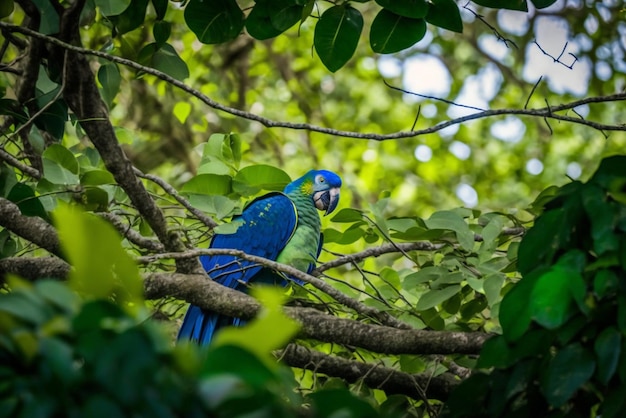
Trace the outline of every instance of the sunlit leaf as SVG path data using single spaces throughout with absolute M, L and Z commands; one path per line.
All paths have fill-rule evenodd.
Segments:
M 213 195 L 226 195 L 232 192 L 232 180 L 230 176 L 211 174 L 200 174 L 195 176 L 185 183 L 181 189 L 181 192 L 185 193 L 189 193 Z
M 130 4 L 132 2 L 129 0 L 94 0 L 96 7 L 98 7 L 104 16 L 112 16 L 121 14 Z
M 261 190 L 276 191 L 282 190 L 291 180 L 289 176 L 281 169 L 268 165 L 259 164 L 245 167 L 238 172 L 233 179 L 233 190 L 243 196 L 249 196 L 257 193 Z
M 468 225 L 461 216 L 452 211 L 440 211 L 432 214 L 430 218 L 424 221 L 429 229 L 441 229 L 454 231 L 461 247 L 466 250 L 472 250 L 474 245 L 474 234 L 470 229 Z

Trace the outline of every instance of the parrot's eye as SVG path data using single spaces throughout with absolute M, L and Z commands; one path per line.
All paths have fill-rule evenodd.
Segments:
M 325 182 L 325 178 L 321 175 L 318 175 L 316 178 L 316 182 L 319 183 L 323 183 Z

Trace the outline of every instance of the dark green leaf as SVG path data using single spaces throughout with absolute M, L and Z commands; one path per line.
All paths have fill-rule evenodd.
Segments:
M 397 15 L 410 18 L 420 19 L 425 17 L 428 9 L 426 1 L 422 0 L 376 0 L 375 2 L 385 9 Z
M 129 32 L 139 27 L 144 23 L 149 0 L 131 0 L 130 5 L 119 15 L 110 17 L 110 19 L 114 24 L 117 31 L 121 34 Z
M 171 30 L 171 23 L 161 20 L 154 23 L 153 30 L 153 34 L 155 41 L 159 48 L 163 46 L 170 36 Z
M 216 44 L 223 43 L 236 38 L 240 33 L 244 26 L 244 15 L 235 0 L 190 0 L 185 9 L 184 16 L 186 22 L 189 27 L 196 35 L 201 42 L 207 44 Z
M 434 0 L 430 3 L 428 3 L 428 12 L 425 18 L 427 22 L 435 26 L 459 33 L 462 33 L 463 29 L 463 24 L 458 7 L 454 0 Z
M 38 325 L 41 325 L 50 318 L 51 312 L 50 308 L 44 304 L 40 298 L 31 295 L 24 291 L 25 292 L 14 292 L 7 294 L 2 294 L 2 300 L 0 304 L 0 312 L 5 312 L 10 314 L 14 317 L 27 322 Z
M 537 219 L 534 226 L 528 230 L 521 242 L 518 251 L 518 269 L 523 275 L 540 266 L 545 266 L 550 264 L 558 248 L 564 246 L 569 237 L 570 226 L 564 210 L 560 207 L 559 209 L 551 210 L 545 212 Z
M 619 213 L 618 206 L 608 201 L 606 192 L 599 187 L 589 183 L 583 190 L 582 201 L 589 220 L 591 224 L 591 234 L 593 241 L 593 248 L 596 254 L 600 256 L 608 252 L 617 250 L 619 245 L 619 237 L 613 232 Z
M 341 232 L 331 228 L 326 228 L 324 231 L 324 242 L 332 242 L 343 245 L 348 245 L 354 243 L 365 235 L 365 231 L 361 228 L 357 226 L 352 226 L 345 231 Z
M 596 274 L 594 278 L 593 287 L 594 285 L 594 291 L 599 298 L 602 298 L 608 294 L 616 290 L 619 282 L 618 278 L 614 272 L 610 270 L 606 269 L 600 269 Z
M 33 2 L 39 11 L 40 24 L 38 30 L 41 34 L 50 35 L 55 34 L 59 32 L 59 16 L 52 4 L 49 0 L 33 0 L 32 4 Z
M 39 110 L 46 109 L 35 118 L 35 123 L 38 128 L 47 132 L 57 139 L 62 139 L 65 129 L 65 124 L 68 119 L 68 111 L 67 106 L 62 99 L 56 99 L 54 102 L 50 103 L 55 97 L 60 86 L 47 94 L 37 89 L 37 97 L 36 102 Z
M 563 406 L 582 385 L 585 384 L 592 375 L 595 369 L 595 363 L 593 355 L 579 344 L 577 343 L 565 347 L 559 351 L 549 363 L 547 368 L 544 368 L 541 373 L 540 388 L 546 399 L 553 407 L 557 408 Z
M 531 322 L 531 311 L 530 307 L 531 295 L 534 289 L 535 284 L 541 275 L 541 270 L 537 270 L 522 278 L 503 298 L 500 306 L 499 317 L 503 332 L 508 341 L 514 341 L 520 338 L 527 330 Z
M 536 8 L 539 9 L 545 8 L 548 7 L 556 2 L 558 0 L 531 0 L 531 1 Z
M 423 38 L 426 32 L 426 24 L 424 19 L 416 19 L 398 15 L 386 9 L 382 9 L 377 15 L 372 23 L 370 34 L 370 44 L 374 52 L 385 54 L 397 52 L 407 48 L 413 45 Z
M 272 38 L 282 33 L 291 27 L 302 18 L 303 6 L 298 5 L 292 0 L 281 0 L 275 1 L 265 0 L 261 0 L 256 2 L 255 6 L 247 17 L 245 25 L 249 34 L 256 39 L 262 40 Z
M 348 5 L 338 5 L 330 8 L 323 13 L 316 25 L 314 36 L 314 46 L 322 62 L 330 72 L 335 72 L 347 63 L 354 53 L 363 27 L 363 18 L 360 12 L 356 9 Z
M 504 9 L 522 11 L 528 12 L 528 9 L 526 0 L 473 0 L 473 2 L 479 5 L 492 8 L 499 9 Z
M 621 333 L 614 327 L 608 327 L 601 332 L 596 339 L 594 343 L 594 349 L 597 361 L 597 368 L 596 373 L 599 380 L 606 385 L 615 373 L 618 363 L 621 351 L 621 344 L 622 340 Z
M 0 101 L 0 114 L 10 116 L 16 119 L 17 122 L 22 123 L 26 122 L 28 120 L 28 116 L 22 107 L 17 100 L 2 98 Z
M 52 144 L 45 150 L 42 156 L 43 157 L 55 162 L 73 174 L 78 174 L 79 166 L 77 161 L 73 153 L 63 146 L 59 144 Z
M 476 367 L 479 368 L 489 368 L 494 367 L 503 368 L 508 367 L 514 363 L 516 359 L 512 359 L 511 357 L 509 346 L 505 338 L 497 335 L 487 340 L 482 347 Z
M 328 390 L 323 390 L 312 393 L 307 397 L 311 401 L 311 406 L 315 416 L 326 417 L 375 418 L 379 416 L 370 404 L 354 396 L 348 389 L 330 389 Z
M 42 158 L 43 168 L 43 172 L 45 179 L 51 183 L 55 184 L 64 185 L 71 185 L 78 184 L 78 176 L 59 164 L 58 162 L 51 160 L 47 158 Z
M 224 373 L 233 374 L 244 378 L 247 383 L 256 388 L 264 387 L 269 382 L 275 379 L 274 375 L 261 360 L 248 351 L 238 346 L 228 345 L 220 345 L 209 352 L 202 368 L 202 376 L 209 376 L 219 375 Z M 237 359 L 237 361 L 232 360 Z
M 138 59 L 141 64 L 151 67 L 167 74 L 181 81 L 189 76 L 189 71 L 186 64 L 178 55 L 174 48 L 169 44 L 165 43 L 159 47 L 156 43 L 152 43 L 145 46 L 139 53 Z
M 157 15 L 157 20 L 163 20 L 167 11 L 168 4 L 168 0 L 152 0 L 152 3 L 154 8 Z
M 44 219 L 48 219 L 48 215 L 39 199 L 35 194 L 32 188 L 22 183 L 17 183 L 11 190 L 7 198 L 9 200 L 17 204 L 23 214 L 27 216 L 38 216 Z
M 0 0 L 0 18 L 3 18 L 8 16 L 12 13 L 14 8 L 14 4 L 13 0 Z

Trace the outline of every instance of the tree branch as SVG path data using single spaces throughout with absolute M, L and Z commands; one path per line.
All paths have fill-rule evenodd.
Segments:
M 387 134 L 363 133 L 338 130 L 305 123 L 293 123 L 273 120 L 245 111 L 227 106 L 215 101 L 202 93 L 188 86 L 182 82 L 162 72 L 139 64 L 131 60 L 108 54 L 104 52 L 78 47 L 34 31 L 0 21 L 0 27 L 12 32 L 18 32 L 22 34 L 44 40 L 49 43 L 74 52 L 80 54 L 96 56 L 152 75 L 184 91 L 197 98 L 210 107 L 239 117 L 260 123 L 264 126 L 270 128 L 279 127 L 297 130 L 306 130 L 336 136 L 359 139 L 365 139 L 381 141 L 415 137 L 440 131 L 450 126 L 481 118 L 506 115 L 522 115 L 564 121 L 588 126 L 601 131 L 626 131 L 625 123 L 611 125 L 555 113 L 560 111 L 569 110 L 585 104 L 626 100 L 626 92 L 617 93 L 609 95 L 591 97 L 555 106 L 535 109 L 496 109 L 480 111 L 472 114 L 453 119 L 419 130 L 403 131 Z
M 106 220 L 125 238 L 132 243 L 138 246 L 151 251 L 160 252 L 165 250 L 161 242 L 143 236 L 132 228 L 130 225 L 126 225 L 122 219 L 116 214 L 109 212 L 98 212 L 97 215 Z
M 197 258 L 202 255 L 231 255 L 244 260 L 250 261 L 287 274 L 312 285 L 322 291 L 347 307 L 364 316 L 374 318 L 383 324 L 402 329 L 412 329 L 412 327 L 387 313 L 366 305 L 365 304 L 346 295 L 328 284 L 323 280 L 305 273 L 290 266 L 286 265 L 261 257 L 247 254 L 243 251 L 232 249 L 225 249 L 212 248 L 208 249 L 198 249 L 181 252 L 156 254 L 136 258 L 139 263 L 149 263 L 161 259 Z
M 57 233 L 54 227 L 39 217 L 34 217 L 24 216 L 16 204 L 4 198 L 0 198 L 0 225 L 19 236 L 33 243 L 57 256 L 62 257 L 62 253 Z
M 201 211 L 190 204 L 190 202 L 185 199 L 179 194 L 175 188 L 170 185 L 164 180 L 155 175 L 142 173 L 139 169 L 135 168 L 135 173 L 140 177 L 151 181 L 157 184 L 198 219 L 210 228 L 215 228 L 218 224 L 214 220 L 207 216 Z
M 447 373 L 434 377 L 428 374 L 409 374 L 381 365 L 369 364 L 324 354 L 296 344 L 289 344 L 286 348 L 275 353 L 278 358 L 289 366 L 305 369 L 335 377 L 339 377 L 350 383 L 363 381 L 368 387 L 385 391 L 388 395 L 395 394 L 402 394 L 419 400 L 428 399 L 447 400 L 451 391 L 461 382 L 452 375 Z
M 285 313 L 302 324 L 298 338 L 311 338 L 327 342 L 333 342 L 363 348 L 377 353 L 394 354 L 477 354 L 485 341 L 489 338 L 489 334 L 478 332 L 429 331 L 410 329 L 399 329 L 386 326 L 374 325 L 355 320 L 341 318 L 322 313 L 312 308 L 294 307 L 284 307 Z M 147 299 L 156 299 L 171 296 L 184 300 L 199 307 L 229 316 L 249 319 L 255 316 L 261 308 L 259 303 L 249 295 L 223 286 L 199 274 L 188 275 L 177 273 L 156 273 L 147 275 L 144 282 L 145 295 Z
M 28 280 L 33 281 L 39 280 L 43 278 L 62 279 L 66 279 L 71 269 L 70 265 L 62 259 L 54 257 L 11 257 L 0 259 L 0 283 L 2 283 L 7 274 L 13 274 Z

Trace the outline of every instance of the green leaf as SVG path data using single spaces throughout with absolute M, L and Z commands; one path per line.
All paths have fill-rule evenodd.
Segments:
M 531 295 L 534 289 L 535 284 L 544 270 L 539 269 L 525 276 L 504 296 L 500 305 L 499 318 L 504 335 L 508 341 L 514 341 L 520 338 L 526 331 L 530 325 L 531 321 L 531 311 L 530 307 Z
M 540 388 L 546 399 L 553 407 L 558 408 L 564 405 L 581 386 L 587 382 L 592 375 L 595 369 L 595 363 L 593 355 L 579 344 L 575 343 L 567 346 L 559 351 L 549 363 L 547 367 L 541 371 Z
M 564 324 L 573 315 L 573 304 L 572 295 L 570 291 L 571 285 L 570 281 L 582 281 L 582 277 L 575 273 L 559 269 L 552 269 L 539 277 L 535 284 L 529 300 L 531 316 L 536 322 L 549 329 L 555 329 Z
M 591 235 L 593 239 L 593 248 L 596 254 L 600 256 L 608 252 L 617 250 L 619 246 L 619 237 L 614 232 L 615 223 L 619 217 L 619 207 L 608 201 L 606 192 L 596 185 L 588 184 L 583 190 L 582 197 L 582 201 L 590 223 L 591 223 Z
M 189 77 L 189 71 L 185 62 L 180 58 L 175 50 L 170 44 L 165 43 L 159 47 L 155 42 L 147 45 L 139 52 L 138 61 L 143 65 L 148 66 L 165 73 L 176 79 L 181 81 L 188 77 Z
M 144 23 L 149 0 L 131 0 L 130 4 L 120 15 L 108 17 L 114 24 L 118 33 L 123 34 L 138 28 Z
M 427 4 L 424 0 L 376 0 L 376 3 L 385 9 L 397 15 L 410 18 L 419 19 L 425 17 L 428 9 Z
M 497 335 L 490 338 L 484 343 L 480 353 L 476 367 L 479 368 L 492 368 L 490 367 L 505 368 L 510 366 L 516 361 L 512 357 L 509 346 L 506 340 L 503 336 Z
M 380 416 L 366 401 L 360 399 L 355 396 L 347 389 L 328 389 L 314 392 L 307 396 L 311 404 L 311 408 L 314 412 L 313 416 L 326 417 L 365 418 L 372 418 Z
M 244 348 L 253 353 L 270 367 L 275 368 L 277 364 L 271 354 L 272 351 L 282 347 L 289 342 L 301 326 L 293 319 L 287 316 L 282 310 L 282 306 L 286 300 L 286 296 L 282 290 L 270 286 L 252 287 L 251 292 L 263 305 L 262 313 L 242 327 L 236 327 L 224 328 L 217 333 L 213 344 L 217 346 L 224 345 L 235 345 Z
M 152 0 L 152 3 L 155 10 L 157 16 L 157 20 L 161 20 L 164 18 L 167 11 L 168 4 L 168 0 Z
M 101 92 L 103 99 L 107 104 L 110 107 L 119 90 L 121 82 L 121 76 L 118 68 L 115 63 L 106 63 L 100 67 L 97 74 L 98 80 L 102 86 Z
M 0 0 L 0 18 L 8 17 L 13 11 L 14 9 L 14 4 L 13 0 Z
M 250 196 L 256 194 L 261 190 L 276 191 L 281 191 L 291 180 L 289 176 L 281 169 L 268 165 L 259 164 L 242 168 L 233 179 L 233 190 L 243 196 Z
M 7 199 L 17 204 L 24 216 L 38 216 L 44 219 L 48 219 L 48 216 L 39 198 L 35 194 L 34 190 L 30 187 L 22 183 L 16 183 L 9 193 Z
M 166 42 L 170 36 L 171 32 L 171 23 L 161 20 L 154 23 L 153 30 L 153 34 L 155 41 L 160 49 Z
M 91 170 L 86 172 L 81 176 L 80 181 L 81 184 L 87 186 L 95 186 L 109 184 L 116 184 L 115 180 L 112 174 L 105 170 Z
M 235 201 L 227 197 L 219 195 L 203 195 L 192 193 L 188 195 L 189 202 L 192 206 L 207 213 L 214 214 L 219 220 L 232 215 L 238 203 Z
M 184 17 L 188 26 L 196 35 L 200 42 L 207 44 L 220 44 L 236 38 L 240 33 L 244 26 L 244 15 L 235 0 L 190 0 L 185 9 L 184 13 Z
M 360 239 L 365 235 L 365 231 L 357 225 L 353 226 L 342 232 L 338 231 L 332 228 L 326 228 L 324 231 L 324 242 L 329 243 L 333 242 L 342 245 L 348 245 L 353 243 Z
M 618 363 L 620 357 L 622 340 L 621 333 L 614 327 L 608 327 L 602 331 L 595 340 L 594 345 L 594 350 L 596 355 L 597 365 L 596 373 L 598 378 L 602 383 L 607 384 L 616 372 Z
M 79 165 L 77 160 L 73 153 L 69 150 L 63 146 L 59 144 L 51 144 L 44 152 L 42 156 L 43 157 L 55 162 L 73 174 L 78 174 L 79 170 Z
M 47 132 L 55 138 L 57 139 L 61 139 L 65 131 L 65 124 L 68 119 L 68 109 L 66 104 L 63 99 L 58 99 L 51 103 L 50 103 L 55 97 L 61 86 L 57 86 L 52 92 L 45 93 L 38 89 L 37 90 L 36 105 L 37 103 L 38 110 L 45 109 L 44 111 L 35 118 L 35 125 L 40 129 Z
M 521 273 L 525 274 L 540 266 L 545 266 L 550 264 L 557 249 L 563 246 L 565 240 L 570 239 L 566 234 L 569 230 L 568 220 L 563 208 L 546 211 L 537 218 L 534 226 L 528 230 L 521 242 L 518 251 L 518 268 Z
M 96 216 L 82 212 L 78 208 L 65 205 L 61 205 L 54 211 L 54 217 L 63 251 L 73 268 L 70 274 L 69 284 L 72 288 L 82 294 L 94 298 L 105 298 L 113 296 L 121 302 L 137 303 L 142 300 L 143 287 L 137 266 L 131 257 L 121 246 L 121 238 L 115 229 L 107 222 Z
M 428 3 L 428 12 L 425 18 L 427 22 L 435 26 L 455 32 L 462 33 L 463 29 L 463 24 L 458 6 L 454 0 L 432 0 L 432 2 Z
M 59 16 L 52 4 L 49 0 L 32 0 L 39 12 L 39 18 L 40 22 L 38 30 L 41 34 L 50 35 L 55 34 L 59 32 Z
M 321 60 L 328 70 L 334 72 L 343 67 L 355 52 L 363 26 L 363 18 L 360 12 L 356 9 L 348 5 L 337 5 L 326 10 L 322 15 L 316 25 L 314 36 L 314 43 L 315 49 Z
M 232 191 L 232 180 L 230 176 L 211 174 L 200 174 L 193 177 L 181 187 L 181 192 L 186 193 L 190 193 L 210 195 L 229 195 Z
M 349 223 L 358 222 L 363 220 L 362 215 L 362 211 L 356 209 L 348 208 L 344 208 L 337 212 L 331 219 L 332 222 L 343 223 Z
M 77 175 L 71 172 L 65 168 L 55 161 L 50 160 L 46 158 L 42 158 L 44 178 L 51 183 L 55 184 L 66 185 L 71 185 L 78 184 L 79 179 Z
M 426 32 L 426 24 L 424 19 L 414 19 L 400 16 L 391 12 L 386 9 L 382 9 L 375 18 L 372 24 L 370 32 L 370 44 L 374 52 L 385 54 L 394 53 L 408 48 L 416 43 L 423 38 Z
M 16 121 L 22 124 L 26 122 L 29 118 L 24 109 L 17 100 L 2 98 L 0 101 L 0 114 L 10 116 L 16 119 Z
M 596 274 L 594 278 L 593 287 L 594 285 L 594 291 L 599 298 L 602 298 L 610 293 L 614 292 L 618 288 L 619 280 L 616 274 L 612 270 L 604 269 L 600 269 Z
M 528 10 L 527 4 L 526 0 L 471 0 L 475 3 L 482 6 L 498 9 L 504 9 L 522 11 L 527 12 Z
M 417 305 L 416 303 L 415 309 L 419 311 L 425 310 L 436 306 L 440 304 L 453 296 L 461 290 L 461 285 L 453 285 L 441 289 L 431 290 L 422 295 L 419 299 Z
M 249 34 L 256 39 L 262 40 L 272 38 L 284 32 L 296 23 L 301 20 L 304 7 L 295 3 L 293 0 L 260 0 L 256 2 L 254 7 L 248 16 L 245 25 Z
M 129 0 L 94 0 L 95 4 L 100 10 L 103 16 L 113 16 L 121 14 L 130 5 L 131 1 Z
M 531 1 L 536 8 L 539 9 L 545 8 L 548 7 L 556 2 L 558 0 L 531 0 Z
M 502 273 L 493 273 L 495 274 L 490 274 L 484 278 L 483 289 L 487 298 L 488 303 L 490 307 L 497 303 L 501 301 L 501 296 L 500 296 L 503 284 L 504 284 L 506 276 Z
M 460 215 L 452 211 L 440 211 L 432 214 L 430 218 L 424 222 L 429 229 L 438 229 L 454 231 L 458 241 L 462 248 L 468 251 L 472 251 L 474 244 L 474 234 L 470 229 L 468 225 Z

